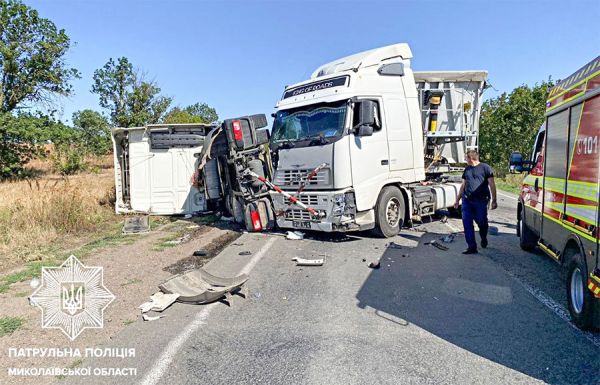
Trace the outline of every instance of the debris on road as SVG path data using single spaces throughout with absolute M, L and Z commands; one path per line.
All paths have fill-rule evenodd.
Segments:
M 154 311 L 162 312 L 177 300 L 179 296 L 179 294 L 168 293 L 166 294 L 160 291 L 152 295 L 149 302 L 146 302 L 139 306 L 143 314 L 151 310 Z
M 207 256 L 209 252 L 203 249 L 200 249 L 193 252 L 193 256 Z
M 286 237 L 286 239 L 291 240 L 303 240 L 305 234 L 301 232 L 297 231 L 288 231 Z
M 321 266 L 323 265 L 325 260 L 324 258 L 320 259 L 307 259 L 296 257 L 291 260 L 296 262 L 296 266 Z
M 238 253 L 238 255 L 243 256 L 248 256 L 253 254 L 249 251 L 242 251 Z
M 369 268 L 375 269 L 379 269 L 380 267 L 380 262 L 379 260 L 375 262 L 370 262 L 368 265 Z
M 124 220 L 124 224 L 122 230 L 122 234 L 132 234 L 145 233 L 150 231 L 149 216 L 136 216 L 126 217 Z
M 436 240 L 435 240 L 430 243 L 430 244 L 435 247 L 441 250 L 446 251 L 449 249 L 448 247 L 441 244 Z
M 387 248 L 394 249 L 401 249 L 402 247 L 402 246 L 394 242 L 390 242 L 387 246 Z
M 158 286 L 164 293 L 177 293 L 179 302 L 199 304 L 204 304 L 217 301 L 223 298 L 229 299 L 232 293 L 239 293 L 243 284 L 249 279 L 248 274 L 242 274 L 235 277 L 217 277 L 200 268 L 171 278 Z M 240 293 L 246 298 L 248 293 Z
M 143 315 L 142 313 L 142 319 L 145 321 L 155 321 L 159 319 L 164 317 L 164 315 L 152 316 L 150 316 L 144 313 Z
M 447 243 L 452 243 L 454 241 L 456 234 L 454 233 L 450 234 L 445 236 L 446 237 L 441 238 L 442 242 Z

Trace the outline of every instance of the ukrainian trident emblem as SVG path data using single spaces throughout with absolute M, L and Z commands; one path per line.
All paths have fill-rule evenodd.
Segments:
M 116 298 L 103 284 L 103 267 L 86 267 L 74 256 L 70 256 L 60 267 L 42 267 L 41 284 L 30 297 L 30 301 L 42 310 L 42 328 L 58 328 L 73 341 L 85 328 L 103 328 L 103 310 Z

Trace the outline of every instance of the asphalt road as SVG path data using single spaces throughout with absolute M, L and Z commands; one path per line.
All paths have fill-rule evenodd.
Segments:
M 418 227 L 419 231 L 404 231 L 393 239 L 377 239 L 364 234 L 333 237 L 311 233 L 308 240 L 292 241 L 276 235 L 245 234 L 212 261 L 206 269 L 218 274 L 232 274 L 244 269 L 250 273 L 248 298 L 234 297 L 230 307 L 221 303 L 205 306 L 175 304 L 164 313 L 165 317 L 155 322 L 138 322 L 128 327 L 109 346 L 134 347 L 136 358 L 84 361 L 83 366 L 136 367 L 136 379 L 119 377 L 86 378 L 84 383 L 205 384 L 510 384 L 516 383 L 600 384 L 600 335 L 580 332 L 567 321 L 563 277 L 558 265 L 540 253 L 525 253 L 520 250 L 515 235 L 515 199 L 502 195 L 499 209 L 491 212 L 491 225 L 498 229 L 497 235 L 489 237 L 490 247 L 475 255 L 461 255 L 465 245 L 460 233 L 445 252 L 424 244 L 462 227 L 459 220 L 426 223 Z M 290 259 L 296 256 L 307 258 L 326 257 L 322 267 L 298 267 Z M 381 259 L 381 269 L 374 270 L 367 267 L 368 262 Z M 82 379 L 70 378 L 62 383 L 81 383 Z M 239 251 L 252 251 L 252 256 L 240 256 Z M 390 246 L 391 240 L 402 247 Z

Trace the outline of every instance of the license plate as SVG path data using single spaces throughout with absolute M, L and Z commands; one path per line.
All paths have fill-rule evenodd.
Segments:
M 293 227 L 296 228 L 303 228 L 310 229 L 311 227 L 311 226 L 310 222 L 302 221 L 293 221 Z

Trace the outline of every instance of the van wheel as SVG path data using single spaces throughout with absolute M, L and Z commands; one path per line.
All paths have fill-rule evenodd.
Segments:
M 536 244 L 536 238 L 534 233 L 529 228 L 526 223 L 525 218 L 525 211 L 524 206 L 521 210 L 520 220 L 518 220 L 517 227 L 518 225 L 519 244 L 522 250 L 531 251 L 535 248 Z
M 376 226 L 375 228 L 377 235 L 388 238 L 398 234 L 403 224 L 405 216 L 405 207 L 404 198 L 400 189 L 394 186 L 386 186 L 381 192 L 376 207 Z
M 584 330 L 591 328 L 593 323 L 593 314 L 594 298 L 592 294 L 587 288 L 587 270 L 582 256 L 579 251 L 575 251 L 570 257 L 567 273 L 567 282 L 566 287 L 569 311 L 573 322 L 580 328 Z

